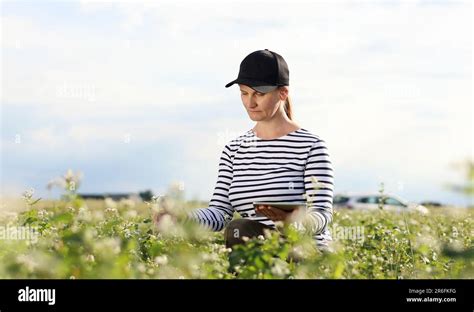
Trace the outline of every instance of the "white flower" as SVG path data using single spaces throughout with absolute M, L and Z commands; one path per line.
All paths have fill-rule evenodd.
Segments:
M 282 221 L 277 221 L 273 223 L 275 224 L 275 226 L 280 228 L 281 227 L 285 226 L 284 225 L 284 222 Z
M 92 217 L 91 213 L 88 208 L 84 207 L 80 207 L 78 211 L 78 219 L 84 221 L 91 221 Z
M 290 272 L 288 268 L 288 263 L 280 259 L 276 259 L 275 262 L 274 266 L 271 269 L 272 274 L 276 275 L 277 276 L 282 277 L 290 273 Z
M 27 255 L 22 254 L 18 256 L 17 257 L 17 262 L 23 265 L 27 268 L 28 271 L 32 271 L 36 268 L 38 267 L 38 263 L 34 261 L 35 260 L 31 257 Z
M 159 256 L 155 257 L 154 262 L 159 265 L 166 265 L 168 263 L 168 259 L 167 255 L 161 255 L 163 256 Z
M 70 182 L 74 182 L 77 184 L 81 180 L 83 175 L 82 172 L 78 171 L 75 173 L 70 169 L 68 169 L 68 170 L 64 176 L 63 175 L 64 180 L 68 183 Z
M 113 208 L 113 209 L 117 207 L 117 205 L 115 201 L 111 198 L 107 197 L 106 199 L 105 197 L 104 203 L 105 201 L 105 206 L 108 208 Z
M 219 260 L 219 256 L 218 255 L 214 253 L 209 253 L 211 254 L 205 253 L 207 254 L 203 254 L 202 257 L 204 261 L 208 261 L 210 262 L 217 261 Z
M 135 218 L 137 215 L 137 211 L 135 210 L 127 210 L 125 214 L 125 217 L 129 219 Z
M 224 246 L 220 246 L 219 250 L 218 248 L 218 253 L 229 253 L 233 250 L 230 248 L 228 248 Z
M 292 250 L 292 251 L 295 257 L 301 258 L 305 257 L 303 256 L 305 255 L 303 246 L 299 245 L 295 246 Z
M 22 195 L 24 199 L 31 199 L 34 194 L 35 191 L 34 188 L 30 188 L 24 192 L 23 193 Z
M 40 210 L 38 210 L 38 216 L 41 218 L 43 218 L 47 216 L 48 214 L 48 212 L 46 210 L 42 209 Z
M 120 200 L 119 204 L 124 207 L 130 209 L 135 207 L 135 202 L 131 199 L 127 198 L 126 200 L 125 198 Z
M 127 239 L 131 237 L 132 235 L 131 231 L 129 230 L 131 229 L 126 229 L 122 232 L 124 232 L 125 239 L 126 237 Z
M 70 192 L 75 192 L 78 188 L 83 175 L 79 170 L 75 174 L 71 169 L 67 169 L 69 170 L 63 176 L 52 179 L 47 185 L 48 190 L 50 190 L 55 186 L 66 190 Z
M 168 214 L 162 216 L 157 225 L 157 227 L 161 234 L 162 233 L 172 235 L 176 233 L 176 227 L 172 217 Z
M 264 229 L 264 234 L 266 238 L 271 238 L 273 233 L 272 232 L 272 231 L 268 229 Z
M 115 255 L 119 254 L 121 250 L 121 246 L 120 245 L 121 241 L 119 239 L 115 238 L 106 238 L 97 242 L 94 246 L 95 251 L 96 253 L 100 253 L 105 256 Z
M 107 207 L 109 208 L 106 208 L 105 212 L 110 214 L 114 214 L 117 213 L 117 209 L 115 208 Z

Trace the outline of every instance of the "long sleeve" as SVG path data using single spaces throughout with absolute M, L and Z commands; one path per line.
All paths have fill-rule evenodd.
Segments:
M 333 169 L 326 144 L 324 140 L 319 140 L 313 144 L 310 150 L 305 167 L 304 176 L 305 193 L 308 204 L 308 210 L 304 224 L 306 229 L 310 228 L 309 230 L 315 234 L 320 234 L 327 228 L 332 221 L 333 209 L 333 200 L 334 182 Z
M 229 190 L 233 175 L 233 167 L 231 155 L 232 153 L 229 146 L 225 145 L 220 158 L 218 169 L 218 177 L 214 192 L 209 203 L 209 207 L 205 208 L 199 208 L 192 211 L 191 212 L 188 217 L 209 228 L 214 231 L 221 231 L 233 217 L 234 210 L 228 198 Z

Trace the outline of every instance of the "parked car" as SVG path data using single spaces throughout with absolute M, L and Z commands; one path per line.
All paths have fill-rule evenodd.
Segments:
M 384 194 L 383 198 L 380 194 L 371 194 L 339 194 L 334 196 L 333 204 L 336 209 L 343 208 L 357 210 L 374 210 L 379 209 L 379 205 L 382 204 L 384 209 L 390 211 L 395 211 L 399 212 L 406 211 L 417 211 L 426 215 L 429 211 L 425 206 L 414 203 L 408 202 L 393 194 Z
M 433 201 L 423 201 L 425 202 L 421 202 L 420 205 L 426 206 L 437 207 L 442 207 L 443 205 L 442 203 Z

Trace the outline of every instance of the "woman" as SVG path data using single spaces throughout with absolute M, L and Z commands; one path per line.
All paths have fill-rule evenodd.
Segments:
M 306 212 L 305 224 L 313 233 L 318 247 L 324 247 L 331 238 L 328 227 L 332 219 L 333 171 L 325 142 L 319 137 L 300 127 L 292 118 L 292 110 L 289 95 L 289 69 L 283 57 L 276 53 L 266 49 L 252 52 L 241 62 L 238 78 L 226 85 L 239 84 L 242 102 L 249 116 L 256 124 L 252 129 L 225 145 L 220 158 L 217 185 L 208 207 L 194 210 L 189 217 L 215 231 L 225 230 L 226 247 L 245 242 L 243 237 L 253 237 L 263 234 L 265 228 L 274 229 L 276 221 L 291 222 L 295 219 L 293 214 L 271 206 L 253 206 L 254 201 L 277 202 L 301 202 L 311 198 L 311 202 Z M 236 210 L 243 218 L 231 221 Z M 320 183 L 316 186 L 313 182 L 314 177 Z

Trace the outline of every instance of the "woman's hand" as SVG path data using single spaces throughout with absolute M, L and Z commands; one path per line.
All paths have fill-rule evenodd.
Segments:
M 291 222 L 294 216 L 293 215 L 293 211 L 289 212 L 272 206 L 266 205 L 257 205 L 256 204 L 255 209 L 256 212 L 265 216 L 271 220 L 274 221 L 282 221 L 286 223 Z

